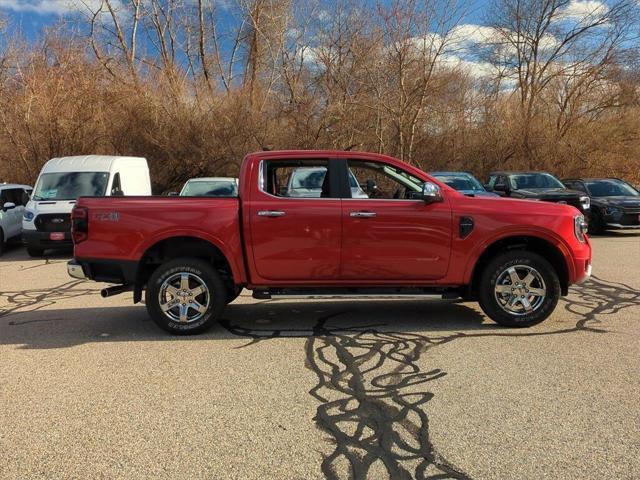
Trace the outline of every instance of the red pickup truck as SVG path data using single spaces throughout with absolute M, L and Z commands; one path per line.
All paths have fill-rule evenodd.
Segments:
M 484 312 L 497 323 L 513 327 L 531 326 L 548 318 L 570 285 L 585 280 L 591 273 L 591 250 L 583 216 L 572 206 L 535 201 L 465 196 L 416 168 L 391 157 L 376 154 L 339 151 L 275 151 L 249 154 L 242 163 L 238 196 L 226 198 L 182 197 L 81 197 L 72 212 L 74 259 L 67 264 L 70 276 L 117 284 L 102 291 L 103 297 L 132 289 L 135 303 L 141 301 L 143 292 L 150 317 L 161 327 L 176 334 L 199 333 L 212 325 L 244 287 L 253 291 L 254 298 L 301 297 L 411 296 L 430 295 L 479 301 Z

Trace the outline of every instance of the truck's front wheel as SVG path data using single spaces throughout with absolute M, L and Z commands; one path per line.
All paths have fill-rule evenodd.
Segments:
M 203 332 L 218 320 L 225 306 L 227 293 L 225 286 L 219 274 L 206 262 L 198 259 L 188 258 L 178 258 L 165 263 L 156 269 L 147 283 L 146 298 L 146 304 L 148 312 L 152 319 L 162 328 L 173 334 L 194 334 Z
M 512 327 L 528 327 L 542 322 L 554 311 L 560 296 L 560 284 L 557 273 L 551 264 L 538 254 L 524 250 L 517 250 L 499 255 L 489 262 L 482 274 L 479 287 L 479 303 L 484 312 L 492 319 L 501 325 Z

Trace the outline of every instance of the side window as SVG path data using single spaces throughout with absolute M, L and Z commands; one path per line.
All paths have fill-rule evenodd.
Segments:
M 389 199 L 404 200 L 418 199 L 421 194 L 423 181 L 401 169 L 382 163 L 357 160 L 349 160 L 347 164 L 349 173 L 349 182 L 352 198 Z
M 24 205 L 23 200 L 23 196 L 24 190 L 21 188 L 10 189 L 10 195 L 12 199 L 11 201 L 17 206 L 22 206 Z
M 9 199 L 9 190 L 7 189 L 3 189 L 1 190 L 0 191 L 0 208 L 6 203 L 12 201 L 10 200 Z
M 488 180 L 487 184 L 489 187 L 489 189 L 493 189 L 497 179 L 497 176 L 495 175 L 491 175 Z
M 575 182 L 569 187 L 568 185 L 568 188 L 570 188 L 586 193 L 586 189 L 582 182 Z
M 114 176 L 114 177 L 111 190 L 111 196 L 121 196 L 125 194 L 122 190 L 120 177 L 120 173 L 118 171 Z
M 264 192 L 279 197 L 302 198 L 331 198 L 333 194 L 330 178 L 328 160 L 313 160 L 309 161 L 291 160 L 266 160 L 263 165 L 263 176 L 261 188 Z

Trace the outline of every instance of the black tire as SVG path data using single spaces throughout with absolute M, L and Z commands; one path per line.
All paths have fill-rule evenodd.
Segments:
M 227 298 L 227 291 L 220 276 L 213 267 L 203 260 L 191 258 L 178 258 L 163 264 L 154 271 L 147 284 L 145 299 L 147 311 L 154 322 L 163 329 L 173 334 L 182 335 L 197 334 L 205 331 L 218 321 L 225 307 Z M 173 301 L 177 301 L 176 306 L 169 309 L 168 313 L 163 312 L 160 299 L 161 291 L 165 282 L 182 273 L 187 273 L 192 281 L 202 280 L 208 291 L 208 304 L 205 311 L 199 318 L 183 323 L 171 317 L 183 313 L 180 309 L 180 300 L 175 296 Z M 198 294 L 193 300 L 204 303 L 203 297 Z M 187 298 L 183 297 L 182 301 L 191 302 Z M 193 314 L 192 308 L 188 307 Z
M 498 255 L 488 263 L 481 275 L 479 286 L 479 302 L 482 309 L 492 320 L 501 325 L 509 327 L 529 327 L 540 323 L 550 316 L 556 307 L 561 293 L 561 288 L 557 272 L 549 262 L 536 253 L 524 250 L 515 250 Z M 534 286 L 545 288 L 546 294 L 539 300 L 534 296 L 529 298 L 530 293 L 526 293 L 524 297 L 510 292 L 501 294 L 496 292 L 496 282 L 500 280 L 500 285 L 507 289 L 511 289 L 511 277 L 506 285 L 501 280 L 510 267 L 516 267 L 520 271 L 532 269 L 540 276 L 545 285 L 540 285 L 540 280 L 534 280 Z M 507 311 L 509 307 L 501 304 L 497 297 L 506 302 L 505 297 L 510 298 L 514 297 L 519 306 L 515 305 L 511 308 L 517 308 L 522 311 L 517 313 Z M 525 310 L 524 301 L 517 298 L 525 298 L 531 308 L 535 306 L 529 314 Z
M 44 253 L 44 249 L 35 247 L 28 246 L 27 248 L 27 252 L 30 257 L 39 258 L 37 257 L 42 257 Z
M 5 242 L 4 235 L 2 229 L 0 229 L 0 255 L 1 257 L 4 252 L 5 248 Z
M 591 213 L 591 217 L 589 222 L 589 226 L 588 233 L 594 235 L 601 235 L 605 233 L 605 223 L 602 217 L 600 212 L 595 211 Z
M 233 302 L 240 294 L 243 290 L 242 287 L 237 287 L 235 286 L 227 289 L 227 294 L 226 303 L 229 304 Z

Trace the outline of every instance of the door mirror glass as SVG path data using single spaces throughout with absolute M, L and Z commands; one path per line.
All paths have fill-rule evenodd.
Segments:
M 16 207 L 15 203 L 11 202 L 5 202 L 3 206 L 3 211 L 5 211 L 13 209 Z
M 440 187 L 434 183 L 428 181 L 423 184 L 422 189 L 422 199 L 427 203 L 432 203 L 439 202 L 443 201 L 443 199 Z

